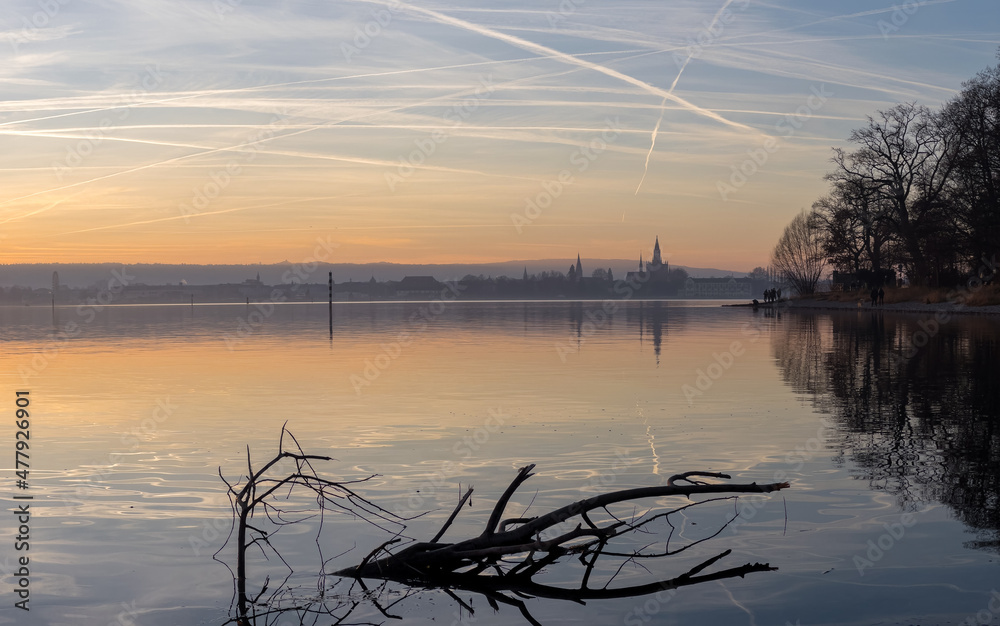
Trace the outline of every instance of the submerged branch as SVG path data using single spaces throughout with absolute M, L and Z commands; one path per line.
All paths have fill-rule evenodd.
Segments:
M 337 571 L 336 575 L 411 580 L 422 577 L 454 574 L 468 566 L 515 554 L 543 552 L 564 554 L 585 549 L 581 545 L 569 546 L 573 541 L 584 537 L 603 542 L 620 534 L 638 529 L 652 520 L 630 524 L 620 520 L 599 528 L 586 514 L 618 503 L 648 498 L 702 494 L 766 493 L 790 487 L 787 482 L 766 484 L 712 484 L 689 480 L 690 476 L 730 477 L 724 474 L 701 472 L 689 472 L 672 477 L 667 485 L 628 489 L 599 495 L 575 502 L 538 517 L 500 520 L 504 509 L 518 487 L 530 477 L 534 464 L 521 468 L 496 504 L 482 534 L 456 543 L 440 543 L 441 531 L 431 541 L 412 544 L 401 550 L 381 558 Z M 581 525 L 552 539 L 541 539 L 541 533 L 578 516 L 587 523 L 587 529 Z M 461 502 L 445 525 L 446 529 L 461 508 Z M 677 480 L 684 480 L 692 484 L 678 485 Z M 510 525 L 516 525 L 512 530 L 505 530 Z
M 639 565 L 638 558 L 665 558 L 715 538 L 736 519 L 731 517 L 718 531 L 672 551 L 669 547 L 674 528 L 669 515 L 700 505 L 749 493 L 768 493 L 788 488 L 789 483 L 708 483 L 701 478 L 730 479 L 729 475 L 714 472 L 690 471 L 670 477 L 665 485 L 621 490 L 585 498 L 534 517 L 502 518 L 519 487 L 533 476 L 534 463 L 521 468 L 497 500 L 480 534 L 454 543 L 441 541 L 473 494 L 469 486 L 432 540 L 401 545 L 408 518 L 399 517 L 347 487 L 371 478 L 340 482 L 320 477 L 312 462 L 333 460 L 326 456 L 305 454 L 295 437 L 283 427 L 278 453 L 255 471 L 248 455 L 246 482 L 224 480 L 234 514 L 234 527 L 224 546 L 236 542 L 237 566 L 234 576 L 235 624 L 268 623 L 283 612 L 335 618 L 334 624 L 343 624 L 361 601 L 369 603 L 386 618 L 398 618 L 389 609 L 420 589 L 442 589 L 471 614 L 473 605 L 463 602 L 453 591 L 460 590 L 481 594 L 496 611 L 501 604 L 515 607 L 529 624 L 539 624 L 527 608 L 526 599 L 543 598 L 576 602 L 631 597 L 775 569 L 766 563 L 750 563 L 709 573 L 704 571 L 731 553 L 728 549 L 673 577 L 617 588 L 611 586 L 626 564 Z M 343 511 L 390 534 L 355 565 L 332 573 L 353 580 L 365 594 L 360 598 L 326 593 L 327 560 L 322 560 L 318 581 L 319 603 L 309 598 L 300 600 L 285 586 L 293 571 L 270 539 L 288 524 L 295 524 L 317 516 L 285 504 L 296 489 L 315 495 L 318 511 L 317 545 L 327 511 Z M 265 578 L 257 593 L 248 593 L 246 551 L 252 547 L 277 557 L 290 573 L 269 593 L 270 578 Z M 610 541 L 635 533 L 650 533 L 650 524 L 662 518 L 672 528 L 662 552 L 647 553 L 648 546 L 612 551 Z M 704 494 L 726 495 L 687 503 L 665 511 L 617 515 L 608 507 L 650 498 L 687 497 Z M 576 555 L 585 570 L 577 586 L 555 586 L 534 581 L 535 576 L 569 555 Z M 620 560 L 609 579 L 592 587 L 591 580 L 608 559 Z M 382 605 L 389 582 L 405 584 L 408 589 L 393 601 Z M 295 468 L 287 472 L 276 471 L 281 460 L 293 460 Z M 267 523 L 250 521 L 260 508 Z M 370 591 L 363 579 L 383 581 Z M 291 450 L 285 449 L 285 434 L 293 444 Z

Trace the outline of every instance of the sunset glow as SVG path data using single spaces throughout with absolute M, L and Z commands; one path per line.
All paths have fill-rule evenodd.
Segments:
M 0 262 L 271 263 L 304 258 L 320 236 L 338 243 L 337 262 L 481 262 L 568 257 L 633 258 L 659 235 L 666 258 L 675 263 L 745 270 L 764 264 L 784 224 L 825 193 L 830 154 L 869 114 L 903 100 L 934 106 L 946 101 L 977 71 L 993 63 L 1000 39 L 984 16 L 996 11 L 988 0 L 933 0 L 872 8 L 870 3 L 720 1 L 509 3 L 482 4 L 355 1 L 280 4 L 236 0 L 94 4 L 16 0 L 7 7 L 1 81 Z

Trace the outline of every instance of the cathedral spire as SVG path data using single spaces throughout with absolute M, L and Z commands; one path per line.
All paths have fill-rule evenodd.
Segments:
M 579 253 L 578 255 L 575 268 L 576 268 L 576 279 L 579 280 L 583 277 L 582 271 L 581 261 Z
M 662 264 L 661 253 L 657 235 L 654 247 L 652 260 L 650 264 L 655 268 L 659 268 Z

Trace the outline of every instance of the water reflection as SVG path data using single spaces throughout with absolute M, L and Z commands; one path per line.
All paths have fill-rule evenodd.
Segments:
M 633 318 L 630 322 L 638 326 L 640 345 L 645 341 L 645 335 L 650 335 L 652 339 L 654 352 L 657 366 L 659 365 L 664 335 L 664 330 L 668 329 L 668 303 L 659 301 L 651 301 L 649 302 L 639 302 L 636 308 L 629 310 L 634 313 Z
M 901 509 L 912 509 L 934 501 L 947 505 L 977 536 L 967 546 L 997 551 L 1000 547 L 1000 406 L 1000 350 L 997 321 L 988 318 L 952 319 L 893 315 L 867 311 L 863 313 L 786 316 L 786 332 L 776 334 L 772 345 L 785 379 L 797 391 L 811 395 L 819 407 L 828 412 L 843 429 L 838 441 L 832 442 L 842 458 L 851 460 L 871 489 L 894 494 Z
M 39 507 L 39 567 L 37 623 L 113 623 L 123 601 L 144 608 L 143 624 L 223 623 L 231 587 L 205 548 L 196 551 L 192 539 L 219 546 L 207 524 L 225 510 L 217 468 L 243 465 L 245 445 L 272 450 L 274 430 L 288 419 L 310 444 L 335 457 L 344 475 L 382 473 L 364 492 L 395 507 L 419 496 L 422 523 L 436 530 L 454 506 L 454 493 L 470 482 L 489 494 L 503 492 L 510 468 L 545 459 L 537 491 L 520 495 L 513 510 L 555 505 L 603 491 L 660 484 L 670 472 L 693 468 L 729 470 L 747 480 L 765 480 L 792 467 L 787 455 L 816 434 L 818 417 L 802 400 L 836 416 L 835 457 L 820 449 L 795 477 L 788 501 L 762 508 L 682 563 L 667 559 L 659 576 L 630 563 L 617 580 L 623 587 L 679 575 L 721 551 L 733 548 L 732 564 L 771 560 L 782 571 L 681 589 L 656 617 L 641 615 L 643 623 L 733 624 L 752 611 L 758 624 L 960 623 L 985 605 L 996 571 L 991 554 L 962 549 L 963 540 L 978 548 L 997 546 L 996 434 L 997 321 L 963 316 L 929 336 L 927 320 L 887 316 L 810 314 L 719 307 L 717 303 L 625 302 L 602 322 L 598 302 L 336 303 L 334 337 L 329 339 L 326 303 L 267 306 L 224 305 L 56 308 L 55 327 L 50 307 L 0 307 L 0 358 L 8 391 L 28 386 L 46 404 L 31 432 L 46 490 Z M 624 623 L 655 595 L 588 603 L 530 600 L 531 611 L 541 623 Z M 861 578 L 851 563 L 896 515 L 891 499 L 909 507 L 939 501 L 921 527 Z M 398 607 L 409 623 L 451 623 L 456 607 L 444 591 L 422 589 Z M 311 569 L 301 569 L 288 605 L 316 596 L 319 611 L 357 600 L 352 593 L 321 595 Z M 692 403 L 682 393 L 737 340 L 743 343 L 739 359 Z M 324 556 L 374 547 L 380 537 L 335 529 L 324 536 Z M 481 594 L 461 592 L 476 601 L 478 625 L 503 624 L 520 617 L 513 606 L 491 615 Z M 504 427 L 475 449 L 457 445 L 480 432 L 492 408 L 504 410 Z M 312 565 L 314 535 L 288 534 L 285 556 Z M 717 530 L 732 506 L 691 518 L 683 533 Z M 586 572 L 569 558 L 538 582 L 567 585 Z M 348 621 L 389 622 L 370 603 L 361 605 Z M 176 407 L 167 420 L 155 420 L 161 402 Z M 401 351 L 392 346 L 403 330 L 413 339 Z M 908 360 L 899 359 L 916 337 L 921 348 Z M 386 594 L 406 593 L 393 582 Z

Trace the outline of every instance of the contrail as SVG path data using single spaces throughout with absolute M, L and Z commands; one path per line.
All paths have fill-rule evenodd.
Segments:
M 643 174 L 634 193 L 634 197 L 638 194 L 648 172 L 649 163 L 654 150 L 657 134 L 662 122 L 665 112 L 666 97 L 665 95 L 661 105 L 660 115 L 651 134 L 651 144 L 645 161 Z M 692 58 L 694 54 L 689 47 L 687 56 L 681 65 L 675 78 L 669 88 L 668 94 L 672 94 L 678 83 L 686 67 Z M 706 29 L 711 31 L 723 13 L 734 0 L 726 0 L 722 7 L 716 12 Z M 622 222 L 624 222 L 624 211 L 623 209 Z
M 329 196 L 313 198 L 307 198 L 296 200 L 283 200 L 279 202 L 259 205 L 239 207 L 206 212 L 196 213 L 144 220 L 103 226 L 59 233 L 51 236 L 60 236 L 126 227 L 131 226 L 155 223 L 222 214 L 255 209 L 268 208 L 319 200 L 329 200 L 352 196 L 358 194 L 343 194 L 336 196 Z
M 662 89 L 634 77 L 586 59 L 580 58 L 516 36 L 496 31 L 484 26 L 449 16 L 440 12 L 403 3 L 396 5 L 405 10 L 425 15 L 439 22 L 489 37 L 538 54 L 595 71 L 637 87 L 653 95 L 658 95 L 675 103 L 687 110 L 727 126 L 760 135 L 761 131 L 741 123 L 729 120 L 708 109 L 699 106 Z M 364 2 L 384 5 L 387 3 L 370 0 L 360 0 Z
M 32 193 L 0 202 L 0 206 L 44 194 L 84 185 L 102 180 L 203 156 L 224 152 L 237 151 L 256 142 L 245 142 L 235 145 L 216 148 L 207 148 L 197 145 L 114 138 L 121 141 L 194 148 L 201 151 L 114 172 L 86 180 Z M 337 125 L 343 122 L 399 111 L 473 93 L 472 87 L 452 93 L 394 107 L 313 126 L 307 126 L 298 130 L 258 141 L 262 143 L 278 138 L 285 138 Z M 375 165 L 385 167 L 398 165 L 394 162 L 356 157 L 341 157 L 330 155 L 314 155 L 274 150 L 258 150 L 259 153 L 306 158 L 312 158 Z M 421 169 L 527 180 L 534 179 L 486 172 L 422 164 L 416 167 Z M 175 216 L 92 228 L 60 234 L 74 234 L 142 224 L 167 221 L 185 216 Z M 498 84 L 497 88 L 514 85 L 540 77 L 534 76 L 515 79 Z M 20 219 L 51 209 L 58 203 L 6 220 Z M 262 207 L 245 207 L 200 214 L 205 215 Z M 9 131 L 1 134 L 29 134 L 33 131 Z M 554 72 L 542 77 L 557 76 L 568 72 Z M 402 70 L 406 72 L 425 70 Z
M 282 87 L 367 78 L 383 77 L 404 74 L 416 73 L 508 63 L 518 63 L 538 60 L 537 56 L 517 59 L 484 61 L 422 68 L 415 68 L 301 80 L 228 89 L 202 90 L 184 93 L 174 97 L 126 103 L 120 103 L 110 106 L 80 110 L 40 117 L 0 122 L 0 127 L 53 119 L 70 116 L 104 112 L 125 108 L 133 108 L 148 105 L 202 97 L 206 96 L 234 94 L 252 91 L 258 91 Z M 581 56 L 630 53 L 639 52 L 639 57 L 661 52 L 636 49 L 603 52 L 581 53 Z M 62 100 L 66 106 L 73 104 L 74 98 L 67 98 Z M 106 97 L 120 97 L 124 94 L 110 94 Z M 12 103 L 12 101 L 0 101 L 0 105 Z M 94 100 L 92 96 L 87 96 L 85 100 Z M 16 104 L 24 104 L 21 100 Z
M 210 155 L 222 152 L 237 151 L 245 147 L 259 143 L 265 143 L 277 138 L 286 138 L 320 129 L 333 127 L 344 121 L 350 121 L 383 114 L 392 113 L 410 108 L 424 106 L 442 100 L 475 92 L 475 88 L 468 88 L 453 93 L 426 99 L 420 102 L 401 105 L 383 110 L 350 116 L 316 126 L 281 134 L 275 133 L 272 137 L 260 139 L 256 141 L 246 141 L 235 145 L 209 149 L 156 162 L 130 168 L 101 176 L 0 201 L 1 206 L 38 196 L 112 178 L 193 158 Z M 473 173 L 489 176 L 513 178 L 523 178 L 475 171 Z M 498 87 L 526 80 L 527 77 L 499 84 Z M 417 165 L 422 169 L 440 169 L 432 166 Z M 356 161 L 359 159 L 352 158 L 345 160 Z M 341 160 L 331 157 L 326 157 L 335 160 Z
M 18 215 L 11 217 L 9 217 L 0 222 L 0 225 L 9 223 L 9 222 L 46 212 L 51 209 L 52 209 L 61 204 L 71 196 L 67 196 L 56 201 L 46 206 L 34 210 L 22 215 Z
M 652 131 L 650 147 L 646 157 L 643 174 L 633 195 L 637 195 L 648 172 L 648 168 L 651 157 L 654 150 L 657 134 L 664 116 L 665 110 L 664 106 L 666 102 L 665 98 L 661 104 L 660 115 Z M 624 222 L 625 213 L 623 208 L 622 222 Z
M 744 39 L 748 37 L 761 37 L 777 33 L 797 30 L 832 21 L 843 20 L 859 17 L 865 17 L 873 15 L 888 13 L 898 10 L 898 5 L 894 6 L 848 14 L 825 17 L 814 21 L 766 31 L 733 36 L 732 40 Z M 920 8 L 926 6 L 956 2 L 957 0 L 928 0 L 924 2 L 914 3 L 914 8 Z

